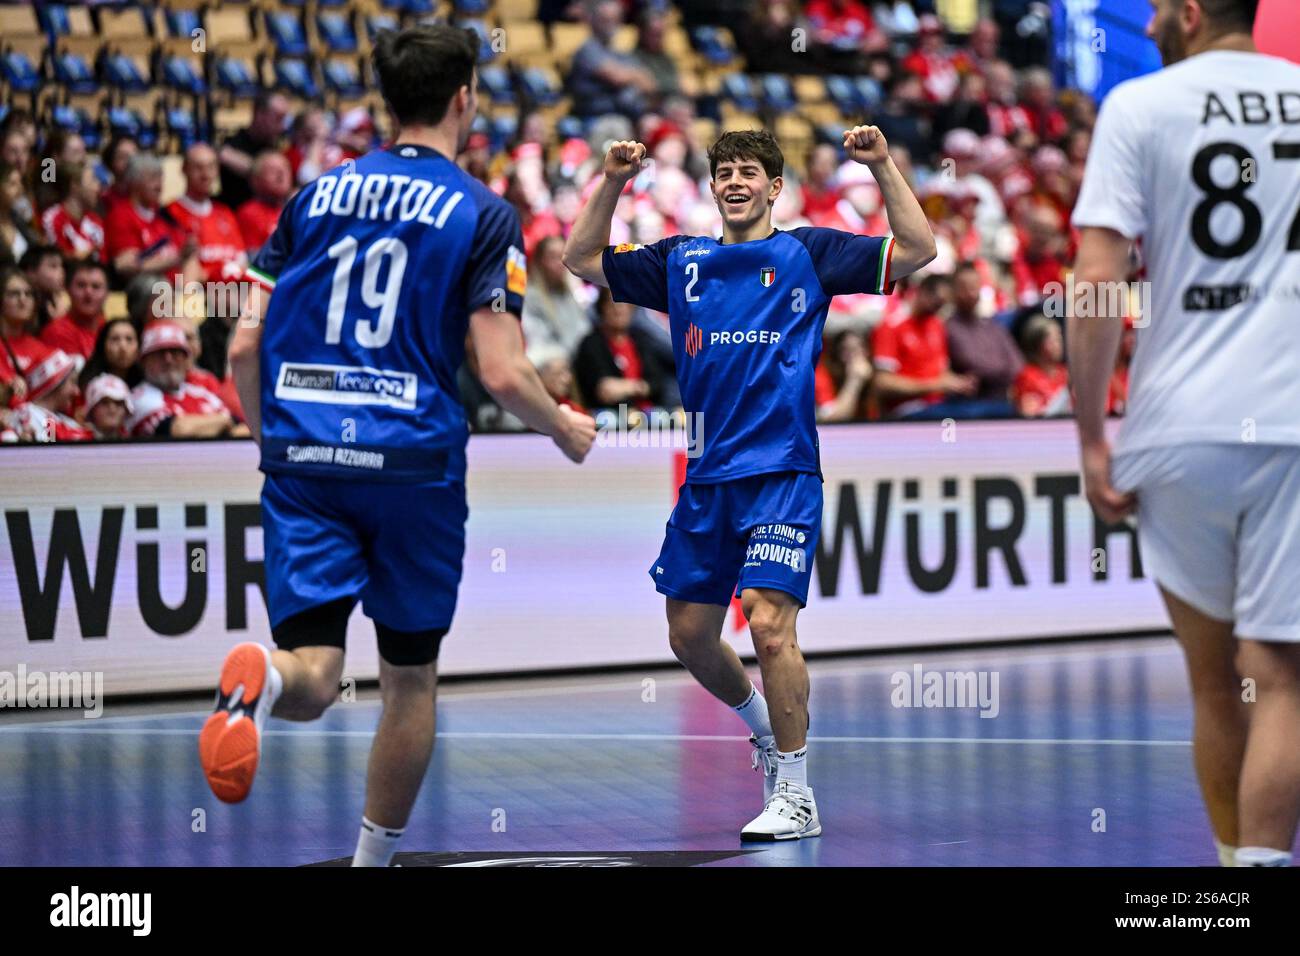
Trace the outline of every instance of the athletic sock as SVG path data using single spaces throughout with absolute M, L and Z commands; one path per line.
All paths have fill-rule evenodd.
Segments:
M 772 736 L 773 732 L 768 709 L 765 699 L 755 685 L 751 684 L 751 693 L 744 703 L 733 708 L 736 712 L 748 726 L 756 737 Z
M 1290 852 L 1264 847 L 1242 847 L 1237 849 L 1235 856 L 1237 867 L 1256 867 L 1261 866 L 1284 867 L 1291 865 L 1292 857 Z
M 1235 856 L 1238 848 L 1230 845 L 1225 844 L 1216 839 L 1215 844 L 1218 856 L 1220 866 L 1225 867 L 1237 867 Z
M 807 787 L 807 747 L 805 746 L 793 752 L 787 753 L 777 751 L 777 785 L 784 781 L 805 788 Z
M 391 861 L 404 829 L 389 829 L 374 823 L 363 816 L 358 843 L 351 865 L 355 867 L 388 867 Z
M 273 663 L 269 663 L 274 659 L 268 653 L 268 684 L 267 691 L 269 695 L 269 705 L 268 712 L 275 704 L 283 690 L 283 677 Z

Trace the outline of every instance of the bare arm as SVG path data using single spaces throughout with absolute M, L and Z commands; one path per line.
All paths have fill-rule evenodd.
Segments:
M 511 313 L 479 308 L 470 318 L 470 335 L 478 360 L 480 381 L 502 408 L 516 416 L 529 427 L 551 437 L 568 458 L 579 463 L 585 458 L 595 438 L 595 420 L 557 405 L 546 391 L 532 364 L 526 357 L 518 319 Z
M 885 138 L 876 126 L 860 126 L 844 132 L 844 147 L 851 159 L 868 166 L 881 191 L 894 242 L 890 272 L 892 278 L 902 278 L 915 272 L 931 262 L 937 255 L 935 240 L 925 215 L 915 195 L 890 156 Z
M 563 260 L 569 271 L 589 282 L 608 288 L 608 282 L 604 274 L 602 259 L 605 248 L 609 245 L 610 227 L 617 203 L 625 183 L 639 173 L 643 165 L 646 149 L 642 144 L 631 142 L 617 142 L 612 144 L 605 158 L 604 174 L 596 189 L 577 217 L 564 249 Z
M 267 294 L 260 286 L 254 286 L 254 290 L 244 308 L 238 321 L 236 331 L 228 350 L 228 359 L 247 425 L 252 437 L 260 444 L 261 439 L 260 392 L 260 344 L 265 306 L 263 299 Z
M 1109 296 L 1090 294 L 1100 288 L 1100 283 L 1121 282 L 1127 278 L 1131 242 L 1119 233 L 1106 228 L 1086 227 L 1082 230 L 1075 276 L 1076 300 L 1069 311 L 1067 330 L 1070 377 L 1075 396 L 1076 422 L 1080 437 L 1085 488 L 1090 503 L 1101 518 L 1114 524 L 1131 511 L 1135 503 L 1132 496 L 1120 494 L 1110 483 L 1110 451 L 1104 428 L 1109 386 L 1123 333 L 1123 314 L 1109 315 Z M 1083 311 L 1084 295 L 1088 295 L 1087 311 Z
M 227 412 L 195 415 L 181 415 L 174 417 L 171 421 L 169 436 L 175 438 L 215 438 L 227 435 L 233 427 L 233 420 Z
M 241 176 L 246 177 L 251 173 L 254 160 L 250 155 L 229 145 L 223 145 L 219 152 L 220 164 Z

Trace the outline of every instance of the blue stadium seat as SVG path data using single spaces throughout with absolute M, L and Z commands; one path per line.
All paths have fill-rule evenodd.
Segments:
M 50 117 L 54 125 L 59 128 L 80 133 L 88 148 L 93 149 L 97 148 L 101 139 L 100 131 L 97 125 L 86 112 L 77 107 L 66 104 L 57 104 L 52 107 Z
M 325 60 L 322 65 L 322 72 L 326 88 L 331 92 L 343 97 L 356 97 L 366 93 L 366 88 L 355 60 L 343 57 L 333 57 Z
M 137 65 L 132 58 L 121 53 L 112 53 L 105 57 L 103 63 L 105 82 L 112 87 L 127 92 L 141 92 L 149 88 L 149 78 L 141 73 Z
M 147 121 L 135 110 L 128 107 L 120 106 L 109 106 L 106 110 L 106 118 L 110 133 L 116 135 L 123 134 L 133 136 L 144 150 L 152 148 L 157 143 L 157 129 L 155 125 Z
M 479 65 L 489 63 L 496 59 L 497 53 L 493 48 L 491 34 L 486 22 L 480 19 L 466 19 L 456 22 L 459 27 L 473 30 L 478 36 L 480 41 L 480 48 L 478 60 Z
M 242 60 L 230 57 L 226 57 L 217 61 L 214 71 L 218 88 L 241 98 L 255 97 L 260 90 L 260 83 L 250 64 Z
M 267 32 L 271 38 L 278 56 L 305 56 L 310 52 L 300 13 L 285 10 L 268 10 L 265 19 Z
M 406 12 L 418 16 L 434 13 L 436 6 L 435 0 L 382 0 L 382 5 L 387 9 Z
M 172 105 L 165 110 L 165 123 L 169 132 L 177 138 L 181 150 L 185 150 L 196 142 L 206 138 L 202 134 L 199 122 L 194 110 L 180 105 Z
M 82 55 L 66 50 L 53 57 L 54 74 L 57 81 L 69 91 L 75 93 L 92 93 L 99 87 L 93 67 Z
M 839 75 L 833 75 L 825 77 L 825 88 L 829 99 L 842 113 L 855 114 L 861 111 L 863 107 L 861 94 L 856 85 L 850 77 Z
M 344 13 L 325 11 L 317 13 L 318 33 L 329 51 L 339 53 L 355 53 L 358 48 L 358 41 L 351 17 Z
M 63 4 L 36 4 L 36 11 L 38 20 L 43 30 L 52 40 L 58 37 L 69 35 L 70 27 L 67 5 Z
M 865 111 L 873 111 L 884 99 L 883 89 L 876 80 L 868 76 L 855 77 L 854 84 L 858 90 Z
M 562 94 L 562 88 L 554 82 L 554 78 L 546 71 L 535 67 L 522 70 L 519 76 L 519 84 L 521 89 L 529 99 L 542 105 L 551 105 L 558 101 Z
M 172 55 L 164 58 L 161 62 L 161 70 L 164 81 L 167 85 L 182 92 L 194 95 L 204 95 L 207 91 L 207 84 L 205 79 L 195 68 L 192 62 L 184 56 Z
M 581 117 L 569 115 L 558 118 L 555 128 L 557 136 L 561 141 L 576 138 L 582 139 L 586 137 L 586 123 Z
M 454 12 L 458 15 L 465 16 L 481 16 L 488 12 L 491 5 L 489 0 L 454 0 L 453 5 Z
M 509 72 L 505 67 L 495 64 L 488 64 L 478 70 L 478 77 L 480 89 L 485 91 L 493 102 L 508 103 L 514 101 L 515 96 Z
M 725 76 L 722 81 L 722 96 L 734 103 L 739 109 L 748 112 L 755 112 L 758 107 L 758 100 L 754 93 L 750 77 L 742 73 L 733 73 Z
M 491 142 L 491 147 L 494 152 L 504 150 L 509 142 L 514 136 L 518 127 L 518 116 L 513 113 L 492 118 L 489 123 L 489 138 Z
M 717 27 L 704 25 L 693 28 L 690 32 L 690 39 L 696 50 L 712 63 L 719 64 L 731 63 L 735 56 L 734 50 Z
M 368 35 L 372 43 L 380 31 L 397 31 L 400 27 L 400 23 L 397 17 L 387 13 L 375 13 L 366 17 L 365 23 Z
M 274 68 L 277 84 L 302 98 L 313 99 L 319 96 L 320 91 L 310 65 L 307 61 L 299 59 L 283 58 L 276 60 Z
M 318 9 L 334 8 L 346 6 L 352 1 L 350 0 L 318 0 L 317 5 Z
M 41 74 L 37 65 L 32 63 L 30 59 L 25 53 L 15 50 L 9 50 L 0 57 L 0 76 L 13 92 L 31 92 L 41 85 Z
M 790 78 L 782 74 L 765 74 L 759 79 L 764 105 L 768 110 L 780 113 L 792 111 L 796 108 L 796 101 Z
M 168 35 L 172 38 L 192 38 L 195 31 L 202 28 L 202 23 L 198 9 L 167 9 L 163 12 Z

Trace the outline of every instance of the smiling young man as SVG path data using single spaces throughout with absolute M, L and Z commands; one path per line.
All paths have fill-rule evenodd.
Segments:
M 726 132 L 709 151 L 713 196 L 723 218 L 722 238 L 675 236 L 647 246 L 608 246 L 611 220 L 622 189 L 643 167 L 645 146 L 631 142 L 613 143 L 605 157 L 603 178 L 574 225 L 563 258 L 571 272 L 611 290 L 615 299 L 668 313 L 684 407 L 703 417 L 706 439 L 700 456 L 691 460 L 658 558 L 649 570 L 658 590 L 666 596 L 669 639 L 675 655 L 707 690 L 737 711 L 751 729 L 755 767 L 764 769 L 765 809 L 741 831 L 743 840 L 782 840 L 818 836 L 822 830 L 806 771 L 809 676 L 796 639 L 796 616 L 806 601 L 821 522 L 822 492 L 815 418 L 814 377 L 828 306 L 834 294 L 889 293 L 894 279 L 910 274 L 934 259 L 935 244 L 923 211 L 889 155 L 880 130 L 863 126 L 844 132 L 847 155 L 870 168 L 883 193 L 894 238 L 868 237 L 819 227 L 780 231 L 771 226 L 773 206 L 783 187 L 784 158 L 775 139 L 765 131 Z M 720 631 L 733 593 L 741 596 L 768 698 L 760 694 Z

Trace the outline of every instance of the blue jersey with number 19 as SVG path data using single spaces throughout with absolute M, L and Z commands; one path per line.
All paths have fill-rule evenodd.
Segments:
M 250 277 L 272 291 L 261 341 L 263 472 L 402 482 L 463 481 L 468 430 L 456 382 L 471 313 L 484 307 L 520 315 L 526 278 L 521 226 L 512 207 L 440 153 L 426 147 L 398 144 L 327 172 L 307 186 L 284 207 L 277 228 L 248 271 Z

